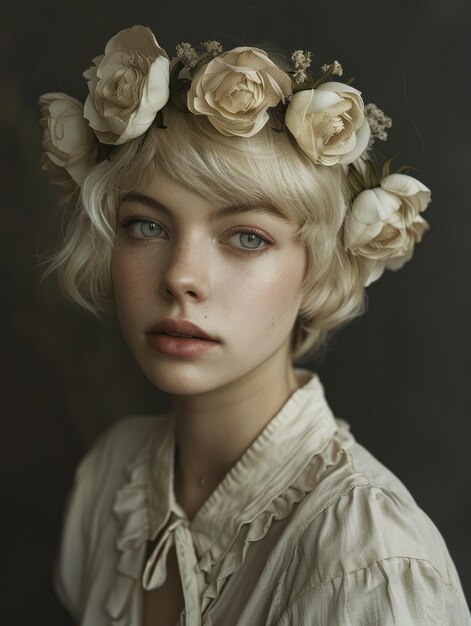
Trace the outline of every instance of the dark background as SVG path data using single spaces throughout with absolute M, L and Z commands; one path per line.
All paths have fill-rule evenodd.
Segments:
M 61 214 L 56 202 L 56 192 L 40 169 L 41 135 L 37 97 L 44 92 L 63 91 L 84 101 L 88 90 L 82 74 L 113 34 L 135 24 L 148 25 L 171 57 L 181 40 L 197 44 L 212 37 L 232 47 L 271 38 L 287 50 L 312 49 L 314 66 L 337 59 L 343 63 L 346 78 L 353 75 L 367 102 L 373 101 L 394 119 L 388 143 L 376 142 L 386 157 L 401 151 L 396 165 L 407 163 L 422 168 L 416 176 L 432 189 L 433 201 L 424 216 L 431 225 L 411 262 L 398 272 L 388 272 L 368 289 L 368 313 L 341 332 L 323 360 L 309 365 L 318 371 L 335 414 L 349 421 L 357 439 L 398 475 L 443 534 L 467 594 L 471 598 L 471 570 L 469 521 L 471 428 L 469 422 L 470 265 L 468 255 L 471 216 L 468 197 L 470 129 L 469 47 L 470 13 L 467 0 L 321 1 L 258 2 L 249 9 L 246 2 L 142 2 L 49 0 L 45 2 L 3 4 L 1 25 L 4 65 L 2 81 L 2 146 L 1 347 L 2 418 L 1 422 L 3 501 L 1 616 L 9 626 L 37 623 L 57 626 L 70 623 L 51 589 L 51 569 L 61 527 L 64 500 L 77 462 L 100 432 L 119 417 L 131 413 L 163 411 L 168 405 L 164 395 L 151 386 L 129 356 L 114 319 L 100 322 L 63 300 L 53 279 L 39 289 L 37 257 L 58 239 Z

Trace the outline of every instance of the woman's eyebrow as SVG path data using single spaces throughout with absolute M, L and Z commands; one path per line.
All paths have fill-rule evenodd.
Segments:
M 213 223 L 225 217 L 242 213 L 253 212 L 270 216 L 291 225 L 291 222 L 284 214 L 271 204 L 263 204 L 258 202 L 256 203 L 235 204 L 217 209 L 210 214 L 207 221 Z M 152 209 L 156 209 L 161 211 L 172 217 L 173 213 L 171 209 L 158 200 L 140 192 L 133 191 L 126 194 L 120 199 L 120 202 L 129 201 L 138 202 L 147 206 Z

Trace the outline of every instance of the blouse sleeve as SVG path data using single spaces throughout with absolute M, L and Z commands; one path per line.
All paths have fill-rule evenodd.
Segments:
M 54 567 L 54 589 L 61 602 L 78 624 L 80 622 L 88 600 L 96 588 L 95 572 L 97 555 L 107 542 L 113 541 L 115 518 L 110 516 L 116 492 L 126 478 L 128 464 L 147 441 L 154 430 L 156 421 L 154 416 L 126 416 L 114 423 L 99 436 L 76 470 L 74 483 L 70 491 L 65 509 L 62 534 L 57 558 Z
M 315 624 L 337 626 L 471 626 L 471 617 L 461 589 L 457 590 L 444 582 L 440 575 L 428 561 L 419 559 L 404 557 L 394 557 L 376 561 L 367 566 L 337 577 L 302 591 L 281 616 L 278 626 L 311 626 Z
M 67 500 L 59 550 L 54 567 L 54 589 L 61 602 L 75 620 L 79 621 L 79 610 L 83 588 L 83 578 L 85 566 L 88 521 L 90 516 L 94 478 L 94 462 L 96 454 L 96 446 L 81 462 L 76 470 L 74 483 Z

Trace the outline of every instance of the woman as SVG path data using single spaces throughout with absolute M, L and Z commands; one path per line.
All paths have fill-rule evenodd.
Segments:
M 329 334 L 363 312 L 366 286 L 388 269 L 399 269 L 410 257 L 428 226 L 422 215 L 431 194 L 422 183 L 400 171 L 390 174 L 390 162 L 378 173 L 369 155 L 375 138 L 385 139 L 390 120 L 372 103 L 365 108 L 359 90 L 337 79 L 343 72 L 337 60 L 310 74 L 311 54 L 296 49 L 289 60 L 279 54 L 245 46 L 224 52 L 219 42 L 206 41 L 201 54 L 183 42 L 171 62 L 148 28 L 137 26 L 117 33 L 85 73 L 90 93 L 84 105 L 63 93 L 44 94 L 40 99 L 45 147 L 43 167 L 64 190 L 63 201 L 74 205 L 61 246 L 44 275 L 57 270 L 66 294 L 92 312 L 116 309 L 125 341 L 145 376 L 172 399 L 168 415 L 126 417 L 103 435 L 80 464 L 68 506 L 55 580 L 58 594 L 78 625 L 89 626 L 277 624 L 356 625 L 471 624 L 471 619 L 457 573 L 441 534 L 399 480 L 355 440 L 346 421 L 333 417 L 317 374 L 294 363 L 322 348 Z

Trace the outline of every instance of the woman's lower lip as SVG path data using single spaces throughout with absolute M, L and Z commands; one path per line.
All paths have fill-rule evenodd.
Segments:
M 170 356 L 195 356 L 204 353 L 220 343 L 215 341 L 197 338 L 193 338 L 179 337 L 162 334 L 147 334 L 147 340 L 150 346 L 157 351 Z

